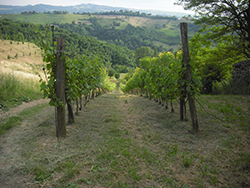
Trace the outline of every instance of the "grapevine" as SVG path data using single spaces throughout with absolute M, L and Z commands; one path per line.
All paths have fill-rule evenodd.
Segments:
M 65 59 L 66 73 L 65 82 L 66 80 L 65 97 L 68 108 L 69 119 L 69 123 L 75 122 L 74 121 L 72 106 L 72 102 L 83 96 L 87 96 L 98 88 L 99 90 L 106 91 L 110 91 L 115 88 L 115 84 L 111 84 L 109 80 L 103 63 L 101 58 L 96 55 L 89 54 L 88 56 L 82 55 L 76 55 L 71 60 L 68 55 L 64 52 L 61 57 Z M 43 93 L 43 98 L 49 98 L 50 100 L 49 104 L 52 106 L 59 106 L 63 105 L 61 101 L 57 98 L 55 90 L 55 81 L 56 57 L 56 48 L 52 46 L 51 47 L 48 41 L 42 41 L 43 47 L 43 61 L 46 62 L 46 68 L 44 68 L 45 74 L 49 76 L 45 82 L 42 78 L 40 81 L 41 83 L 40 87 Z
M 177 98 L 180 98 L 183 90 L 183 86 L 186 84 L 187 92 L 199 93 L 199 90 L 201 86 L 201 77 L 197 73 L 198 70 L 194 68 L 192 70 L 193 79 L 189 82 L 183 79 L 185 71 L 185 67 L 182 67 L 182 51 L 178 51 L 175 56 L 172 52 L 159 53 L 159 57 L 155 57 L 151 58 L 150 57 L 146 57 L 140 60 L 140 68 L 137 68 L 134 73 L 132 78 L 128 81 L 126 85 L 122 88 L 124 92 L 130 92 L 139 91 L 140 94 L 144 94 L 144 91 L 146 91 L 146 96 L 153 97 L 162 101 L 169 100 L 171 101 Z M 195 64 L 191 62 L 191 66 Z

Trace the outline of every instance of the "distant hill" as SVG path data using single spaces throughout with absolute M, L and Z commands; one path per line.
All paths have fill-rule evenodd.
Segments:
M 127 10 L 138 11 L 143 12 L 148 14 L 150 13 L 153 15 L 172 16 L 181 17 L 189 15 L 185 13 L 175 12 L 173 12 L 153 10 L 145 10 L 135 9 L 120 7 L 115 7 L 102 5 L 90 4 L 84 4 L 69 6 L 55 6 L 42 4 L 38 4 L 36 5 L 18 6 L 4 5 L 0 5 L 0 14 L 20 14 L 21 12 L 30 11 L 35 11 L 43 13 L 44 11 L 48 12 L 49 11 L 53 12 L 54 10 L 59 11 L 68 11 L 69 13 L 78 12 L 82 13 L 83 12 L 91 12 L 89 13 L 100 12 L 112 11 Z
M 198 30 L 198 26 L 192 23 L 192 21 L 188 20 L 179 19 L 175 17 L 148 17 L 124 15 L 102 15 L 98 13 L 94 14 L 71 14 L 67 13 L 63 14 L 62 13 L 58 14 L 52 12 L 50 13 L 7 14 L 0 16 L 0 20 L 7 18 L 15 21 L 26 22 L 36 24 L 53 24 L 60 28 L 66 29 L 72 33 L 76 33 L 87 36 L 92 36 L 116 45 L 119 45 L 134 50 L 143 46 L 150 46 L 153 50 L 156 46 L 159 51 L 173 51 L 179 48 L 180 41 L 180 22 L 188 22 L 189 28 L 189 37 L 192 37 Z

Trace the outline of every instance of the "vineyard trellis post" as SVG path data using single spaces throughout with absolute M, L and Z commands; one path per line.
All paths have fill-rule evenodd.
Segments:
M 180 26 L 181 33 L 183 52 L 183 67 L 187 69 L 186 70 L 185 78 L 187 82 L 191 82 L 192 80 L 192 73 L 191 69 L 189 52 L 188 41 L 188 28 L 187 23 L 183 22 L 179 24 L 181 25 Z M 199 131 L 196 108 L 195 103 L 195 94 L 193 90 L 193 88 L 191 88 L 191 91 L 187 91 L 188 99 L 189 103 L 189 107 L 192 121 L 193 130 L 197 135 Z
M 58 137 L 58 127 L 57 112 L 57 108 L 55 105 L 55 120 L 56 134 L 57 139 Z M 52 47 L 54 47 L 54 25 L 51 25 L 52 37 Z M 54 70 L 54 75 L 56 75 L 56 70 L 54 67 L 53 72 Z M 48 81 L 47 79 L 47 83 L 50 83 Z M 46 76 L 46 71 L 45 74 Z
M 56 94 L 58 100 L 62 103 L 57 106 L 57 125 L 56 132 L 57 138 L 64 137 L 66 137 L 66 127 L 65 120 L 66 122 L 65 113 L 65 58 L 62 58 L 62 55 L 65 50 L 65 38 L 57 38 L 57 54 L 56 77 L 56 85 L 55 83 L 56 89 Z

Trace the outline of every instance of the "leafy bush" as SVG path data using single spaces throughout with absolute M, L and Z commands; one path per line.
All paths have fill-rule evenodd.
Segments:
M 115 78 L 118 79 L 120 78 L 120 73 L 115 73 Z
M 250 85 L 249 85 L 246 83 L 242 83 L 236 82 L 232 80 L 225 80 L 219 83 L 218 82 L 214 83 L 213 88 L 214 94 L 225 94 L 242 95 L 249 95 L 250 93 Z
M 110 69 L 108 72 L 108 75 L 110 78 L 114 76 L 115 74 L 115 70 L 114 69 Z

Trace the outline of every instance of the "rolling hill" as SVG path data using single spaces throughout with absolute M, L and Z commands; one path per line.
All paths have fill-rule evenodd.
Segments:
M 142 46 L 148 46 L 152 48 L 158 47 L 158 51 L 173 51 L 177 49 L 181 41 L 180 38 L 180 22 L 188 22 L 189 26 L 189 37 L 193 36 L 198 30 L 198 27 L 189 20 L 166 18 L 145 17 L 139 16 L 117 15 L 84 14 L 54 14 L 40 13 L 38 14 L 10 14 L 2 15 L 0 19 L 8 18 L 14 21 L 27 22 L 35 24 L 54 24 L 61 28 L 68 29 L 72 33 L 77 33 L 81 35 L 93 36 L 100 40 L 103 40 L 113 44 L 123 46 L 133 50 Z M 128 30 L 128 26 L 133 26 L 134 33 L 130 33 Z M 125 35 L 128 35 L 128 38 L 124 38 Z M 69 26 L 64 24 L 74 24 Z

